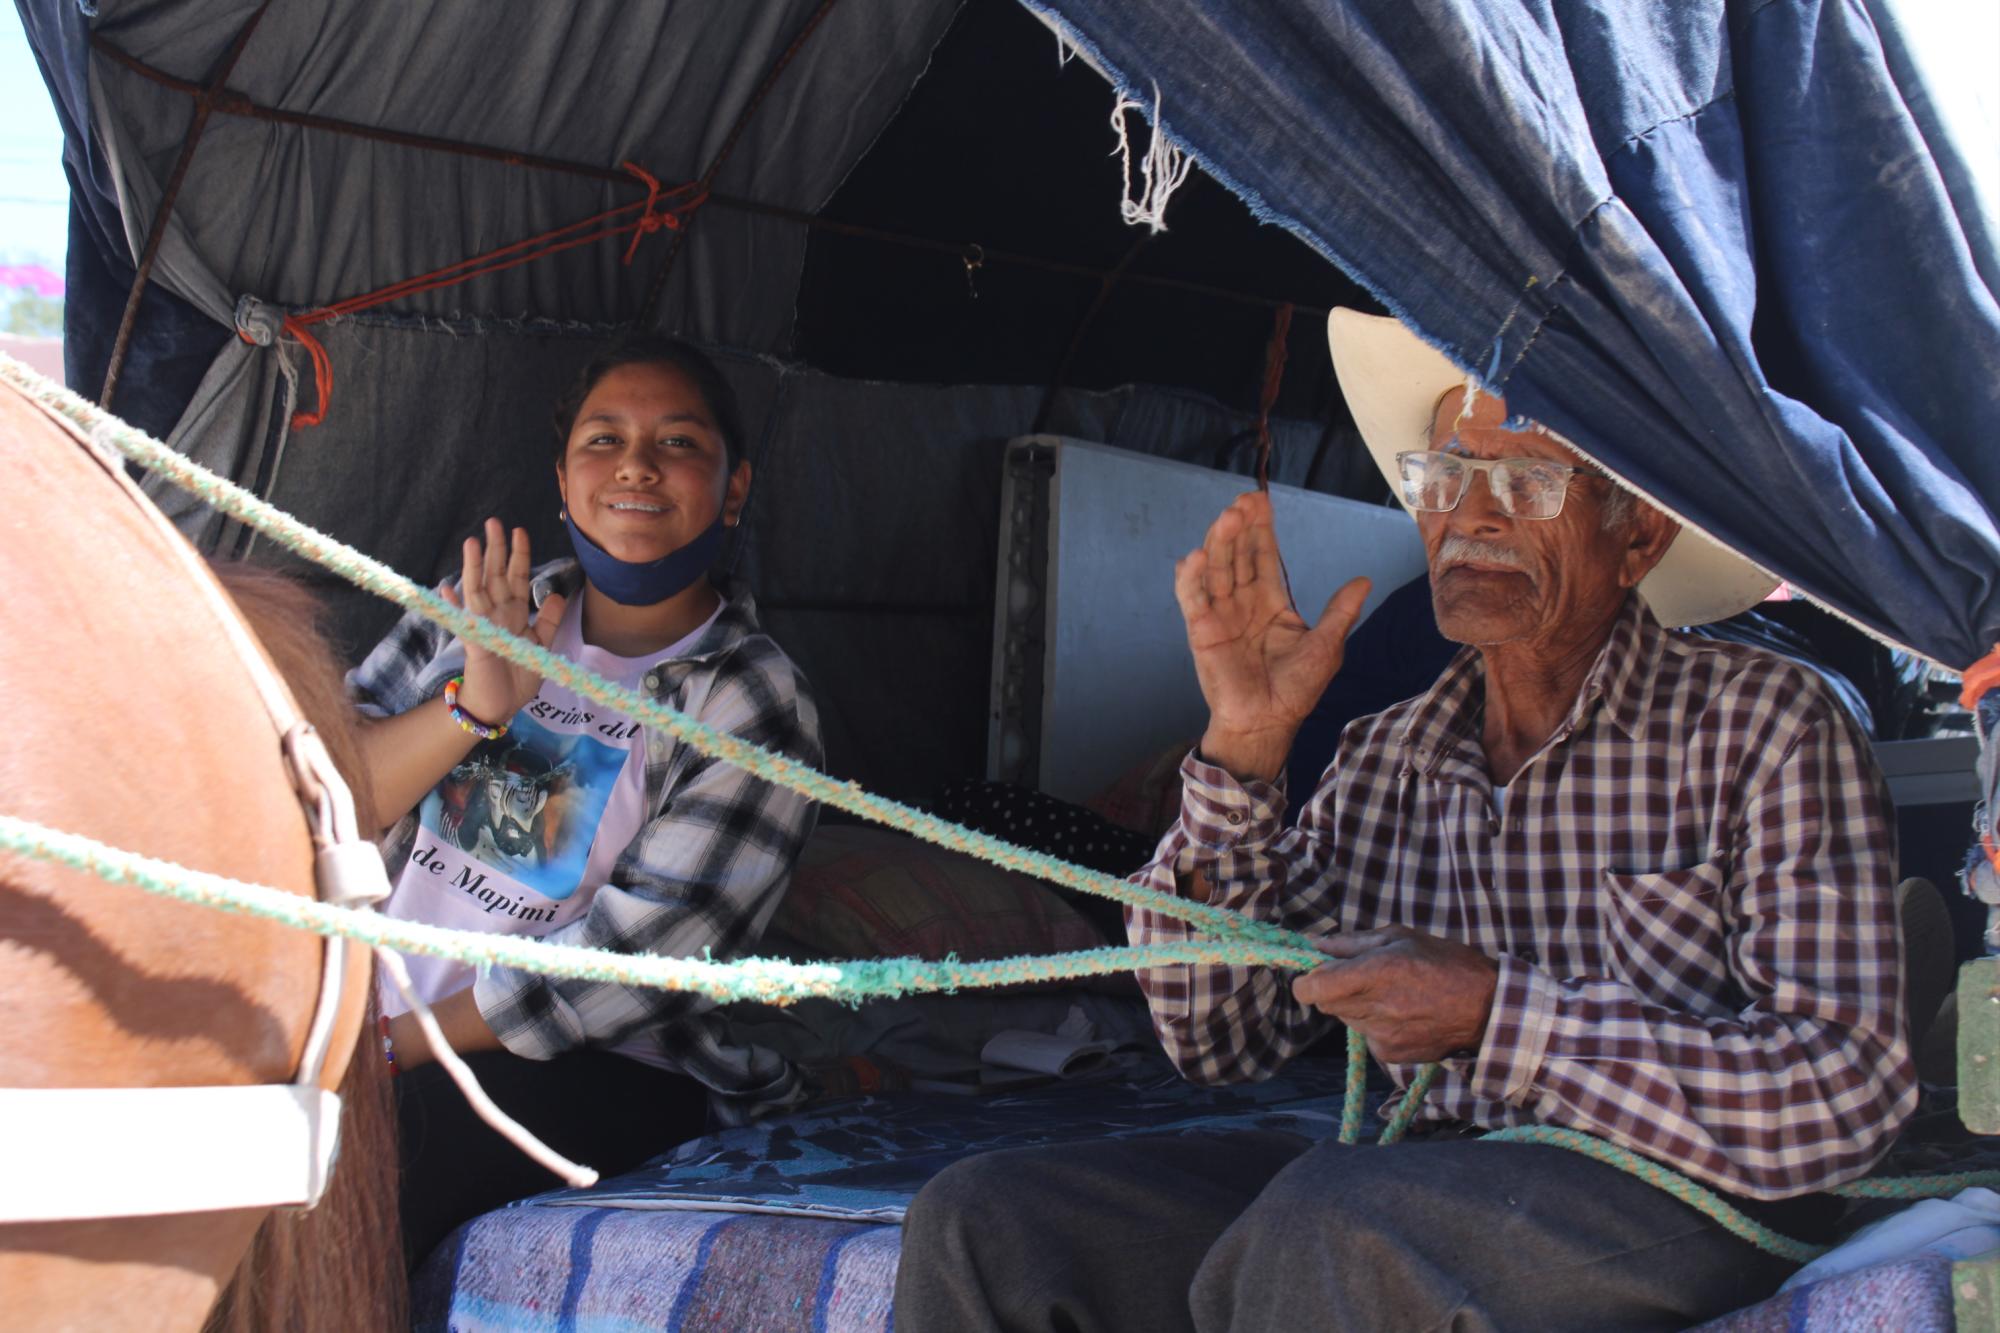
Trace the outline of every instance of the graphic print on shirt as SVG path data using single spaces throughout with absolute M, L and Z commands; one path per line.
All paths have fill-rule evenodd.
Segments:
M 593 841 L 629 751 L 584 731 L 552 731 L 531 717 L 539 702 L 518 714 L 506 736 L 479 744 L 420 804 L 419 822 L 445 856 L 454 851 L 544 897 L 559 902 L 570 897 L 580 884 Z

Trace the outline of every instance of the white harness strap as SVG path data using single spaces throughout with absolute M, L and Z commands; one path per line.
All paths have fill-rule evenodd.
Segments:
M 329 938 L 323 960 L 320 996 L 293 1083 L 286 1084 L 181 1088 L 0 1089 L 0 1224 L 176 1214 L 256 1207 L 315 1206 L 326 1188 L 338 1149 L 341 1098 L 319 1086 L 345 988 L 348 941 Z M 377 902 L 390 890 L 378 849 L 360 837 L 352 799 L 313 728 L 298 721 L 285 736 L 284 749 L 319 844 L 316 867 L 320 899 L 345 905 Z
M 0 1224 L 174 1214 L 253 1207 L 314 1206 L 323 1194 L 338 1150 L 340 1098 L 320 1085 L 346 992 L 348 941 L 326 939 L 320 993 L 293 1082 L 288 1084 L 186 1088 L 0 1089 Z M 215 580 L 176 530 L 100 447 L 89 450 L 165 535 L 251 679 L 273 722 L 316 849 L 315 871 L 319 900 L 347 906 L 380 902 L 390 890 L 380 852 L 361 832 L 351 792 Z M 51 415 L 73 437 L 75 428 Z
M 4 1186 L 0 1186 L 0 1222 L 30 1222 L 175 1214 L 315 1203 L 326 1186 L 337 1150 L 339 1097 L 318 1087 L 278 1084 L 220 1088 L 0 1089 L 0 1120 L 10 1141 Z
M 336 1025 L 345 1005 L 350 942 L 330 936 L 324 942 L 320 995 L 294 1078 L 290 1084 L 186 1088 L 0 1089 L 0 1224 L 181 1214 L 229 1209 L 316 1205 L 326 1188 L 338 1149 L 340 1098 L 321 1086 Z M 324 747 L 208 570 L 159 510 L 131 483 L 113 452 L 80 435 L 69 421 L 50 412 L 51 419 L 80 441 L 165 535 L 251 678 L 282 741 L 283 754 L 316 847 L 315 872 L 318 900 L 342 906 L 373 905 L 391 891 L 379 849 L 363 836 L 350 792 Z M 598 1174 L 555 1153 L 492 1104 L 413 990 L 400 957 L 382 951 L 378 961 L 411 1004 L 437 1058 L 488 1125 L 574 1187 L 592 1186 Z

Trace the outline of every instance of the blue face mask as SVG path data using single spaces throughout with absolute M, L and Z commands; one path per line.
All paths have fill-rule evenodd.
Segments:
M 708 571 L 719 548 L 725 529 L 722 515 L 693 540 L 658 560 L 640 563 L 622 561 L 595 544 L 565 510 L 564 517 L 576 555 L 589 582 L 615 602 L 632 607 L 659 604 L 686 589 Z

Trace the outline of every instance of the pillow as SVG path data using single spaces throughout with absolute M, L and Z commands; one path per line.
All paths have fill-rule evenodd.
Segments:
M 1028 877 L 889 829 L 871 826 L 822 825 L 807 842 L 770 930 L 809 955 L 827 958 L 917 957 L 936 960 L 952 954 L 965 961 L 1103 947 L 1107 941 L 1086 919 L 1050 889 Z

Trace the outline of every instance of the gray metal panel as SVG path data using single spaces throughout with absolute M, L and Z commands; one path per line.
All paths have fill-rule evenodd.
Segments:
M 1007 654 L 1006 636 L 1024 634 L 1020 611 L 1039 622 L 1044 647 L 1034 779 L 1043 790 L 1068 800 L 1086 800 L 1143 757 L 1200 732 L 1206 717 L 1172 589 L 1173 562 L 1199 544 L 1209 523 L 1246 484 L 1241 477 L 1089 443 L 1043 436 L 1014 441 L 1010 451 L 1053 449 L 1055 465 L 1049 495 L 1040 616 L 1033 616 L 1033 598 L 1008 595 L 1008 548 L 1003 546 L 996 668 Z M 1311 620 L 1339 585 L 1360 574 L 1374 579 L 1370 610 L 1390 591 L 1423 571 L 1424 559 L 1415 526 L 1401 511 L 1273 485 L 1279 534 L 1298 604 Z M 1003 776 L 1000 745 L 1007 737 L 1006 672 L 996 669 L 994 728 L 988 772 Z M 1010 465 L 1010 492 L 1026 480 Z M 1016 698 L 1032 695 L 1015 683 Z
M 1979 793 L 1977 776 L 1978 740 L 1970 736 L 1941 736 L 1914 740 L 1874 742 L 1874 752 L 1889 785 L 1892 799 L 1898 809 L 1977 801 Z

